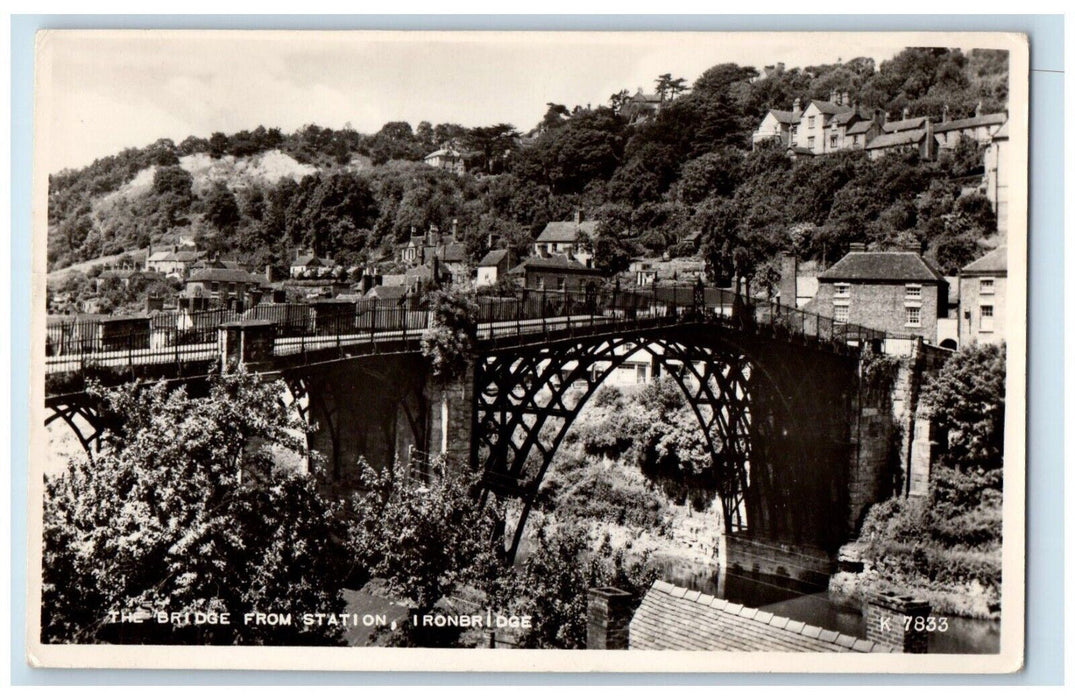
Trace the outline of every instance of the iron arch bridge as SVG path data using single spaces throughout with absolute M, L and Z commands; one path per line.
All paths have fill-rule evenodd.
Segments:
M 409 303 L 389 305 L 374 302 L 265 305 L 242 312 L 227 310 L 117 321 L 113 326 L 50 325 L 46 377 L 47 422 L 60 420 L 73 427 L 81 445 L 91 454 L 105 425 L 84 387 L 88 375 L 114 383 L 137 378 L 199 386 L 213 370 L 239 362 L 269 377 L 283 377 L 319 429 L 311 444 L 329 453 L 334 475 L 342 477 L 353 456 L 371 450 L 398 455 L 403 441 L 412 450 L 449 453 L 481 473 L 482 499 L 517 500 L 519 516 L 502 543 L 505 557 L 514 557 L 552 459 L 582 408 L 610 374 L 643 348 L 683 392 L 704 435 L 726 531 L 833 550 L 844 537 L 851 402 L 857 388 L 858 352 L 867 344 L 883 343 L 885 334 L 769 302 L 748 301 L 730 291 L 697 285 L 624 291 L 588 289 L 573 293 L 526 289 L 504 296 L 479 298 L 474 351 L 465 375 L 451 389 L 435 388 L 420 346 L 433 317 L 429 310 Z
M 483 498 L 518 499 L 516 522 L 504 526 L 503 555 L 513 560 L 547 471 L 575 419 L 605 380 L 630 358 L 647 351 L 657 371 L 672 378 L 684 396 L 705 438 L 725 531 L 826 548 L 838 545 L 843 537 L 841 512 L 846 508 L 850 405 L 857 388 L 857 356 L 798 344 L 729 327 L 711 318 L 683 318 L 676 325 L 588 335 L 535 344 L 505 343 L 482 354 L 475 364 L 473 433 L 470 461 L 483 474 Z

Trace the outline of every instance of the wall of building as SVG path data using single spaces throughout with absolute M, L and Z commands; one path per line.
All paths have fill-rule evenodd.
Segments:
M 819 285 L 815 310 L 823 316 L 835 317 L 834 307 L 840 302 L 847 301 L 848 313 L 848 323 L 862 325 L 892 333 L 918 335 L 932 342 L 936 339 L 939 305 L 939 289 L 937 284 L 922 283 L 921 299 L 908 298 L 906 283 L 868 282 L 851 282 L 849 297 L 835 297 L 835 283 L 824 279 Z M 920 303 L 920 321 L 918 326 L 906 326 L 906 309 L 908 304 Z
M 1005 341 L 1006 299 L 1006 291 L 1007 281 L 1006 276 L 972 275 L 974 276 L 960 276 L 959 342 L 960 348 L 971 343 L 998 344 Z M 983 329 L 983 306 L 993 306 L 993 331 Z M 994 289 L 992 294 L 981 294 L 981 282 L 983 278 L 993 280 Z

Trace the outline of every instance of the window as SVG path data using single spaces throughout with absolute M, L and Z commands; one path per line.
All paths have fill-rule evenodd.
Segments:
M 829 144 L 831 148 L 835 149 L 837 147 L 838 141 L 838 136 L 834 134 L 830 136 Z
M 814 116 L 810 116 L 809 118 L 808 116 L 808 128 L 814 128 L 815 124 L 815 118 Z
M 979 293 L 982 295 L 993 295 L 995 286 L 993 278 L 981 278 L 979 286 Z
M 921 285 L 917 284 L 908 284 L 906 286 L 905 297 L 909 299 L 921 299 L 922 293 L 922 289 Z
M 906 307 L 905 312 L 906 315 L 905 320 L 905 325 L 908 326 L 916 327 L 920 326 L 921 320 L 921 309 L 918 307 Z
M 980 331 L 984 333 L 991 332 L 994 330 L 994 307 L 991 305 L 983 305 L 980 307 L 981 317 L 981 324 Z
M 813 148 L 815 143 L 815 137 L 813 136 L 809 136 L 808 139 L 808 147 Z
M 849 314 L 849 307 L 845 305 L 838 306 L 834 306 L 834 321 L 844 323 L 848 322 Z
M 835 283 L 834 286 L 834 297 L 849 297 L 850 293 L 850 283 Z
M 640 364 L 636 366 L 636 383 L 642 384 L 647 382 L 647 369 L 646 365 Z

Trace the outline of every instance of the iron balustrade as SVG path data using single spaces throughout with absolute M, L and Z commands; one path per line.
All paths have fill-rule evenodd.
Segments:
M 220 357 L 219 328 L 222 324 L 246 321 L 270 321 L 276 325 L 275 355 L 292 355 L 356 345 L 368 345 L 375 354 L 382 346 L 416 342 L 430 326 L 431 312 L 407 299 L 400 303 L 370 299 L 353 302 L 268 303 L 242 311 L 222 308 L 158 312 L 153 315 L 50 319 L 47 324 L 46 373 L 79 371 L 89 366 L 120 367 L 139 364 L 181 363 Z M 676 285 L 633 289 L 582 289 L 575 291 L 524 289 L 510 295 L 477 297 L 477 336 L 479 341 L 529 337 L 538 339 L 604 328 L 611 331 L 664 323 L 699 322 L 791 340 L 830 343 L 835 347 L 882 343 L 886 333 L 769 301 L 746 298 L 726 289 L 693 285 Z

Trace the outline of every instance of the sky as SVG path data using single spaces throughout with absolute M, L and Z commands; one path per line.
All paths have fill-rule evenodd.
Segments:
M 335 129 L 348 125 L 363 133 L 374 133 L 387 121 L 458 123 L 468 127 L 507 122 L 526 132 L 539 122 L 549 101 L 571 106 L 604 103 L 619 89 L 652 91 L 655 77 L 666 72 L 692 82 L 707 68 L 726 61 L 760 68 L 782 61 L 790 68 L 872 55 L 879 64 L 905 46 L 908 38 L 890 34 L 855 34 L 836 37 L 804 34 L 623 33 L 393 32 L 80 31 L 44 33 L 38 36 L 37 138 L 46 172 L 81 166 L 127 147 L 141 147 L 166 136 L 178 143 L 187 136 L 275 126 L 287 133 L 310 123 Z

